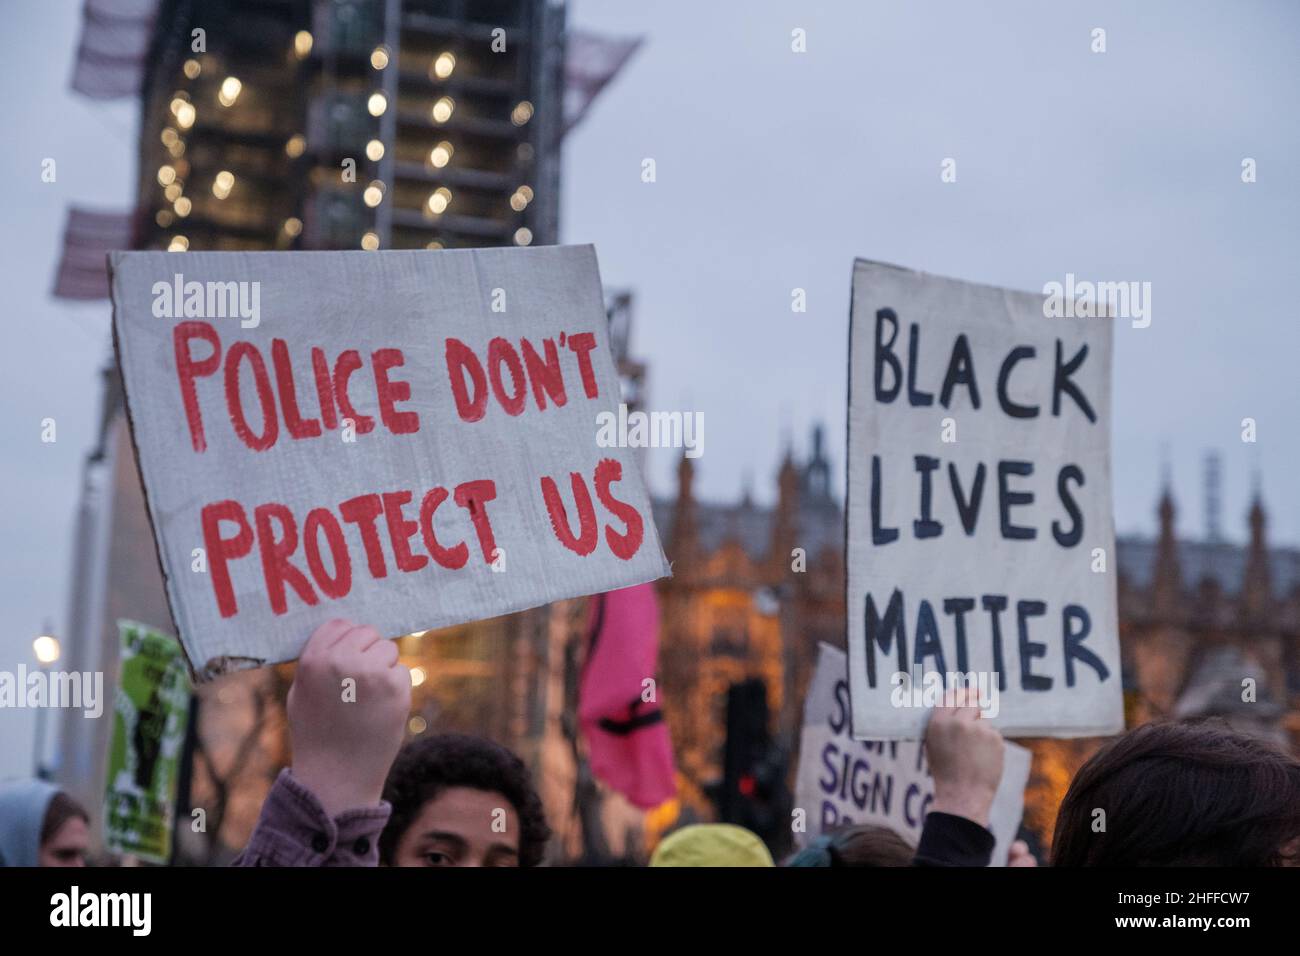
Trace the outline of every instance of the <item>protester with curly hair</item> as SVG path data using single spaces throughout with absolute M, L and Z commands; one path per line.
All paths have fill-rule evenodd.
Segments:
M 541 802 L 523 762 L 513 752 L 487 739 L 462 734 L 444 734 L 410 742 L 400 753 L 389 774 L 383 796 L 394 809 L 380 839 L 380 861 L 393 866 L 535 866 L 541 862 L 550 833 Z

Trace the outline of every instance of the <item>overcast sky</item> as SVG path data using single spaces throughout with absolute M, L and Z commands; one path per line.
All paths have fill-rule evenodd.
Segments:
M 646 38 L 645 45 L 565 144 L 562 239 L 596 244 L 606 286 L 636 292 L 635 350 L 650 366 L 651 408 L 705 412 L 705 455 L 695 463 L 703 497 L 733 501 L 748 480 L 758 501 L 770 501 L 784 433 L 804 452 L 812 421 L 826 422 L 837 492 L 843 488 L 848 296 L 852 260 L 860 256 L 969 280 L 1031 290 L 1065 277 L 1151 282 L 1152 323 L 1146 330 L 1116 325 L 1114 420 L 1115 519 L 1120 533 L 1151 533 L 1163 451 L 1167 447 L 1184 535 L 1202 534 L 1202 456 L 1212 448 L 1224 456 L 1223 531 L 1241 538 L 1253 469 L 1259 469 L 1274 543 L 1300 544 L 1299 318 L 1292 293 L 1300 248 L 1300 5 L 1290 2 L 846 2 L 655 2 L 576 1 L 569 22 L 582 28 Z M 0 277 L 7 292 L 8 345 L 1 350 L 0 669 L 15 669 L 45 621 L 65 625 L 72 526 L 83 456 L 95 441 L 101 367 L 109 351 L 107 304 L 68 305 L 49 296 L 68 204 L 124 208 L 130 197 L 136 103 L 92 103 L 68 91 L 81 3 L 7 2 L 0 37 L 0 118 L 6 143 L 0 161 L 5 228 L 0 231 Z M 29 713 L 0 712 L 0 777 L 28 766 Z M 657 494 L 671 491 L 675 452 L 650 452 L 650 480 Z M 806 289 L 808 312 L 791 313 L 791 289 Z M 41 183 L 41 160 L 57 159 L 57 182 Z M 1258 443 L 1241 442 L 1241 420 L 1258 422 Z M 1259 181 L 1242 184 L 1241 163 L 1255 158 Z M 39 441 L 44 418 L 57 421 L 57 442 Z M 958 181 L 942 183 L 939 164 L 954 158 Z M 793 29 L 805 30 L 807 53 L 791 52 Z M 657 182 L 641 182 L 643 159 L 656 162 Z M 1106 30 L 1106 53 L 1091 52 L 1096 27 Z

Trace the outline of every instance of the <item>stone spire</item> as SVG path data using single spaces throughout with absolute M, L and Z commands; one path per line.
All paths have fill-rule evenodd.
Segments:
M 698 553 L 698 516 L 693 491 L 694 467 L 692 460 L 683 454 L 678 467 L 678 491 L 670 535 L 670 550 L 668 556 L 673 565 L 674 576 L 680 577 L 693 567 Z
M 1248 516 L 1250 531 L 1250 541 L 1240 597 L 1241 606 L 1247 621 L 1261 621 L 1267 619 L 1272 604 L 1272 593 L 1268 551 L 1266 541 L 1266 518 L 1257 476 L 1256 486 Z
M 778 498 L 774 512 L 770 544 L 769 562 L 774 582 L 783 580 L 785 570 L 790 567 L 790 552 L 797 544 L 799 494 L 800 474 L 794 460 L 792 448 L 787 444 L 786 452 L 778 474 Z
M 803 500 L 810 503 L 825 504 L 831 502 L 830 465 L 825 453 L 824 444 L 824 427 L 818 422 L 814 427 L 812 435 L 813 446 L 811 456 L 803 472 L 800 489 Z
M 1175 528 L 1176 509 L 1173 500 L 1170 486 L 1166 477 L 1158 508 L 1159 523 L 1160 527 L 1152 579 L 1152 609 L 1158 617 L 1169 619 L 1177 616 L 1184 605 L 1182 598 L 1182 579 Z

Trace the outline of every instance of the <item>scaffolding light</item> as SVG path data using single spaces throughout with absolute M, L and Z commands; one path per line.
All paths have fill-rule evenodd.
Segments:
M 437 168 L 442 168 L 446 166 L 454 154 L 454 148 L 450 142 L 442 141 L 431 150 L 429 158 L 431 165 Z
M 437 56 L 432 65 L 430 72 L 431 78 L 436 79 L 447 79 L 452 73 L 455 67 L 456 59 L 452 53 L 448 52 L 442 52 Z
M 222 82 L 218 95 L 218 100 L 223 107 L 229 107 L 233 105 L 239 96 L 242 89 L 242 84 L 240 80 L 233 76 L 228 76 Z
M 235 181 L 235 177 L 229 171 L 223 170 L 216 175 L 213 182 L 212 191 L 216 198 L 223 200 L 228 197 L 233 188 Z
M 447 187 L 438 187 L 429 197 L 426 203 L 428 210 L 434 215 L 441 215 L 448 207 L 452 198 L 452 193 Z

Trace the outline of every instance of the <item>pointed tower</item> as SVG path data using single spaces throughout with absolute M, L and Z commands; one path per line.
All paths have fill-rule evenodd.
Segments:
M 1166 479 L 1158 507 L 1159 523 L 1160 527 L 1152 578 L 1151 605 L 1154 616 L 1164 621 L 1172 621 L 1180 617 L 1184 606 L 1181 568 L 1179 560 L 1175 526 L 1176 511 L 1169 483 Z
M 791 550 L 797 545 L 800 474 L 794 460 L 792 448 L 787 444 L 786 452 L 778 474 L 778 498 L 773 516 L 768 562 L 770 579 L 775 585 L 783 581 L 790 566 Z
M 1266 517 L 1257 476 L 1255 490 L 1248 517 L 1251 536 L 1239 600 L 1243 615 L 1247 623 L 1267 621 L 1272 607 L 1272 591 L 1268 552 L 1265 535 L 1266 527 Z
M 678 467 L 678 492 L 673 514 L 668 556 L 672 563 L 674 578 L 685 584 L 688 573 L 695 567 L 698 554 L 698 516 L 693 491 L 694 467 L 692 460 L 683 454 Z
M 804 502 L 823 506 L 832 503 L 830 476 L 830 464 L 824 450 L 824 427 L 818 422 L 814 427 L 812 435 L 812 454 L 803 472 L 800 489 Z

